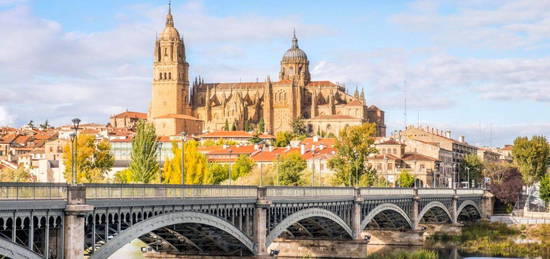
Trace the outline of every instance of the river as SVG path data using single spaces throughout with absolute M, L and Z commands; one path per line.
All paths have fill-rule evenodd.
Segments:
M 499 259 L 508 258 L 516 258 L 514 257 L 487 257 L 477 254 L 469 254 L 465 252 L 461 251 L 455 247 L 443 248 L 433 248 L 418 246 L 386 246 L 368 245 L 367 250 L 371 253 L 383 251 L 400 250 L 414 251 L 416 250 L 425 249 L 429 250 L 436 251 L 440 259 L 484 259 L 501 258 Z M 145 259 L 140 249 L 147 246 L 143 242 L 136 240 L 122 248 L 110 257 L 109 259 Z

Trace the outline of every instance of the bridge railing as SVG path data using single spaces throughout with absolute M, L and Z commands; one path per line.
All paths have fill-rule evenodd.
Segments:
M 266 196 L 271 198 L 284 197 L 305 197 L 303 198 L 312 197 L 354 197 L 354 188 L 336 187 L 294 187 L 274 186 L 270 186 L 266 188 Z
M 484 190 L 482 189 L 457 189 L 457 195 L 460 196 L 471 195 L 473 196 L 482 195 L 484 194 Z
M 420 188 L 422 189 L 418 189 L 418 195 L 421 196 L 445 196 L 453 196 L 454 194 L 454 190 L 449 188 Z
M 210 185 L 172 185 L 150 184 L 85 184 L 86 190 L 86 199 L 138 199 L 161 198 L 241 198 L 246 197 L 253 198 L 257 198 L 257 188 L 254 186 L 232 186 Z
M 363 196 L 387 196 L 391 195 L 396 196 L 413 196 L 414 194 L 414 189 L 410 188 L 376 188 L 370 187 L 372 188 L 360 188 L 360 195 Z
M 26 183 L 6 182 L 2 182 L 0 185 L 0 200 L 61 200 L 66 199 L 67 193 L 67 184 L 61 183 Z

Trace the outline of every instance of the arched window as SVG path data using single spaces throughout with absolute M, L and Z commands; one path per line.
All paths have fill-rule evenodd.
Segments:
M 159 73 L 159 80 L 162 80 L 163 79 L 162 74 L 163 73 Z
M 171 79 L 171 72 L 169 72 L 168 75 L 168 79 Z

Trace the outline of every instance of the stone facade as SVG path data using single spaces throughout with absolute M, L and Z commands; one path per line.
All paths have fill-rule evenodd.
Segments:
M 237 130 L 257 128 L 262 119 L 265 125 L 265 132 L 273 134 L 279 131 L 289 131 L 293 120 L 300 118 L 304 119 L 311 133 L 326 134 L 332 133 L 336 135 L 346 125 L 357 125 L 367 122 L 377 123 L 377 136 L 385 136 L 384 112 L 375 106 L 366 106 L 364 92 L 360 93 L 356 90 L 353 96 L 347 93 L 344 86 L 328 81 L 312 81 L 309 70 L 309 61 L 305 52 L 299 48 L 295 33 L 292 41 L 291 48 L 286 51 L 281 61 L 278 81 L 272 81 L 269 77 L 263 82 L 225 83 L 207 83 L 200 77 L 194 80 L 189 94 L 188 64 L 185 60 L 185 52 L 183 40 L 175 28 L 172 16 L 169 11 L 165 28 L 156 42 L 155 51 L 153 89 L 149 117 L 153 121 L 162 116 L 180 114 L 194 117 L 204 122 L 199 129 L 198 124 L 188 128 L 188 133 L 196 133 L 222 130 L 228 125 L 235 125 Z M 179 134 L 188 123 L 192 123 L 192 119 L 177 118 L 162 125 L 155 123 L 159 134 Z

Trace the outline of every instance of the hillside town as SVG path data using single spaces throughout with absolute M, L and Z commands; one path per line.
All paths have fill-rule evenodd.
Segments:
M 108 142 L 113 160 L 112 166 L 106 173 L 104 182 L 116 182 L 115 173 L 129 168 L 132 150 L 132 142 L 136 132 L 136 124 L 147 117 L 145 113 L 127 111 L 110 117 L 108 124 L 86 123 L 78 124 L 78 132 L 73 125 L 51 126 L 46 124 L 37 127 L 30 123 L 18 129 L 7 127 L 0 128 L 0 169 L 21 169 L 29 172 L 34 182 L 66 182 L 64 174 L 68 169 L 64 161 L 70 153 L 72 133 L 77 131 L 79 135 L 90 135 L 98 143 L 102 141 Z M 418 187 L 439 187 L 450 186 L 458 174 L 465 173 L 461 165 L 467 155 L 475 155 L 482 161 L 494 162 L 503 161 L 512 162 L 511 146 L 497 147 L 478 147 L 468 144 L 464 136 L 453 138 L 451 131 L 428 127 L 409 126 L 403 130 L 397 131 L 387 137 L 373 137 L 377 153 L 369 155 L 367 163 L 376 171 L 378 176 L 383 177 L 389 186 L 396 186 L 401 171 L 407 171 L 416 179 Z M 181 145 L 182 141 L 194 141 L 198 143 L 197 151 L 204 156 L 209 164 L 232 165 L 243 155 L 250 158 L 256 167 L 272 168 L 276 166 L 278 158 L 290 153 L 296 153 L 306 162 L 308 171 L 316 172 L 321 179 L 329 179 L 336 172 L 329 166 L 329 162 L 338 152 L 336 146 L 337 136 L 323 137 L 316 135 L 290 139 L 282 146 L 276 136 L 266 133 L 258 134 L 257 131 L 227 130 L 187 136 L 177 135 L 157 137 L 159 148 L 157 152 L 158 161 L 161 165 L 174 157 L 173 145 Z M 325 181 L 316 181 L 315 185 L 330 184 Z

